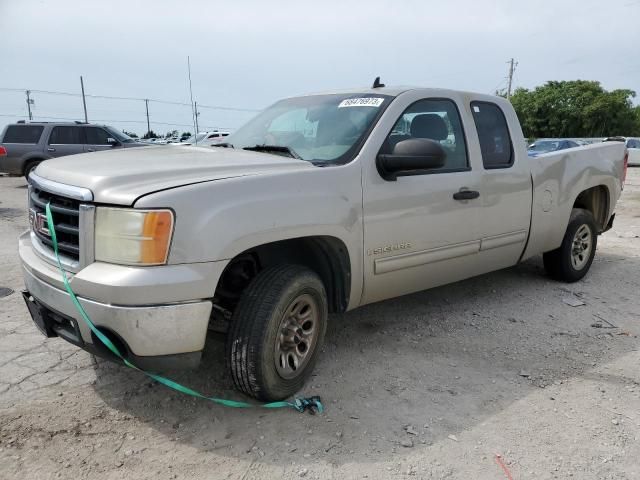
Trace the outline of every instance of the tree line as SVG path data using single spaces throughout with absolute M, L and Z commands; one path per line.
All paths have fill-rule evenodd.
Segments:
M 516 89 L 510 99 L 520 121 L 525 136 L 529 138 L 567 138 L 621 136 L 640 136 L 640 106 L 634 106 L 633 101 L 637 93 L 628 89 L 605 90 L 598 81 L 574 80 L 576 81 L 550 81 L 532 90 L 521 88 Z

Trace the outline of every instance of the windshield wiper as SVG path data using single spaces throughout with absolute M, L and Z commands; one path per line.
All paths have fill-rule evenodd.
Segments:
M 223 143 L 217 143 L 209 145 L 212 147 L 234 148 L 234 147 L 231 143 L 225 142 L 221 142 Z
M 262 152 L 279 154 L 277 153 L 283 153 L 291 157 L 299 160 L 303 160 L 294 150 L 287 146 L 271 145 L 261 144 L 263 145 L 257 145 L 250 147 L 244 147 L 243 150 Z

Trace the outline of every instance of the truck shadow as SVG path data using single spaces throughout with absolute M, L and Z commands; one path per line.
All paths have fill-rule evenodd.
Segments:
M 321 417 L 298 413 L 291 409 L 272 410 L 227 408 L 171 391 L 135 372 L 113 364 L 99 363 L 95 391 L 112 407 L 143 420 L 162 435 L 203 451 L 283 465 L 331 455 L 331 462 L 339 464 L 367 459 L 388 460 L 413 446 L 414 451 L 471 428 L 500 413 L 520 398 L 567 378 L 589 375 L 594 366 L 630 352 L 639 345 L 635 336 L 612 335 L 605 329 L 592 327 L 598 316 L 632 332 L 639 280 L 632 274 L 640 269 L 640 259 L 602 253 L 598 255 L 590 273 L 583 281 L 571 285 L 554 282 L 544 275 L 541 258 L 535 258 L 513 268 L 369 306 L 331 318 L 323 353 L 315 373 L 300 395 L 320 395 L 327 409 Z M 224 342 L 220 337 L 210 336 L 201 367 L 196 372 L 170 372 L 169 377 L 201 392 L 225 398 L 247 400 L 233 390 L 223 362 Z M 567 296 L 584 301 L 584 306 L 572 307 L 563 301 Z

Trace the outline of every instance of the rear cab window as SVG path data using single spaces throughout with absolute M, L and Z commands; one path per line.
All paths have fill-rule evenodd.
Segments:
M 35 125 L 12 125 L 7 127 L 7 129 L 1 142 L 4 143 L 31 144 L 37 144 L 39 141 L 43 131 L 44 127 Z
M 505 115 L 498 105 L 490 102 L 479 101 L 475 101 L 471 103 L 471 108 L 480 144 L 482 155 L 483 165 L 485 169 L 497 169 L 508 168 L 512 166 L 514 161 L 514 150 Z

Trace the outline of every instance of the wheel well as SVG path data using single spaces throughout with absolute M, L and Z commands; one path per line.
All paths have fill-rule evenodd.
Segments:
M 573 206 L 575 208 L 581 208 L 591 212 L 601 232 L 606 228 L 609 215 L 609 200 L 608 189 L 604 186 L 600 185 L 595 187 L 590 188 L 580 193 L 576 199 Z
M 261 270 L 272 265 L 287 263 L 304 265 L 316 272 L 322 280 L 327 292 L 330 312 L 345 312 L 349 301 L 351 282 L 350 260 L 348 251 L 344 243 L 335 237 L 323 236 L 315 236 L 290 239 L 264 244 L 245 251 L 233 258 L 222 273 L 214 295 L 214 303 L 228 313 L 233 311 L 243 291 Z
M 31 164 L 35 163 L 39 163 L 43 161 L 45 159 L 34 157 L 36 158 L 30 158 L 25 161 L 23 165 L 23 169 L 22 174 L 24 175 Z

